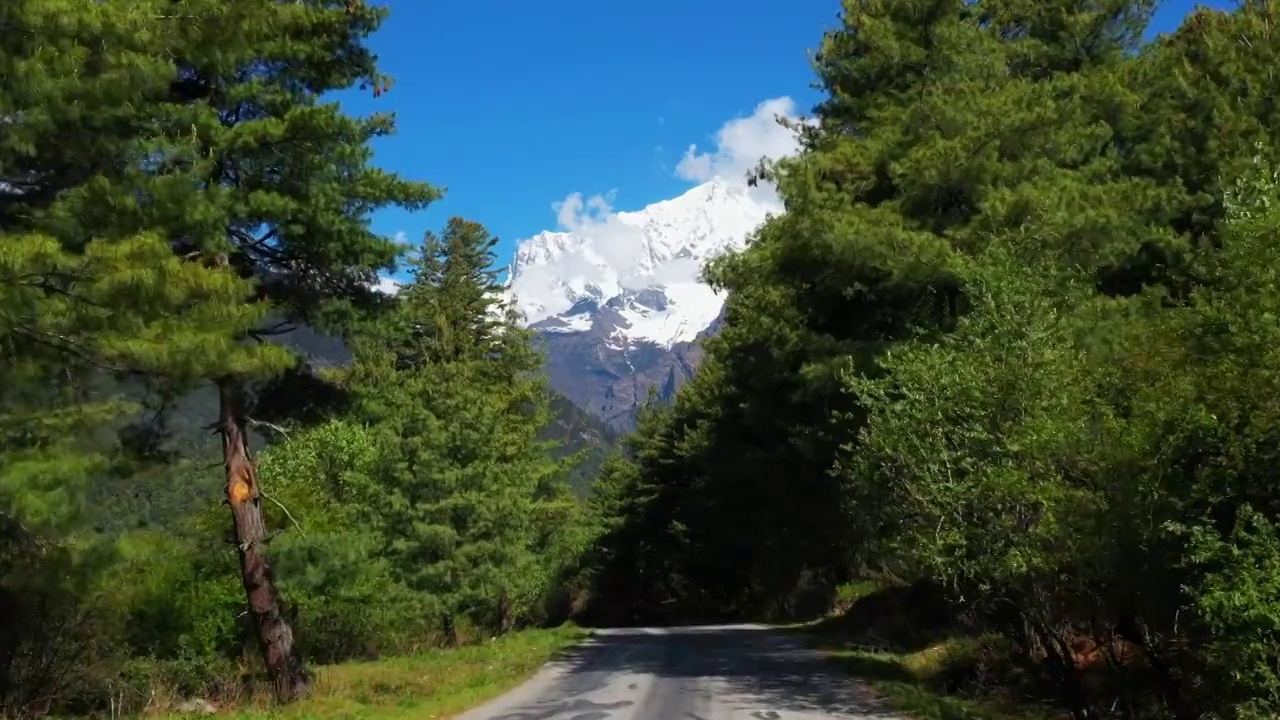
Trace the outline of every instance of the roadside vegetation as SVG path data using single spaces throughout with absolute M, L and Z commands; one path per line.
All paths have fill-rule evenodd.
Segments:
M 963 718 L 994 720 L 1045 720 L 1070 716 L 1044 698 L 1013 683 L 1014 675 L 1002 673 L 993 663 L 1007 662 L 1007 651 L 998 635 L 966 632 L 951 619 L 940 597 L 922 597 L 922 586 L 897 587 L 863 579 L 840 586 L 837 603 L 830 614 L 818 619 L 789 625 L 787 630 L 808 644 L 819 647 L 854 679 L 865 683 L 911 717 L 921 720 L 957 720 Z
M 370 143 L 395 129 L 390 116 L 353 117 L 330 97 L 340 90 L 388 91 L 366 43 L 387 12 L 366 2 L 14 0 L 0 7 L 0 435 L 0 717 L 158 714 L 310 699 L 288 712 L 348 714 L 389 703 L 444 711 L 521 677 L 572 636 L 571 630 L 489 638 L 562 623 L 570 615 L 566 579 L 585 537 L 583 511 L 566 482 L 580 471 L 578 455 L 543 439 L 558 432 L 537 351 L 498 295 L 493 238 L 480 224 L 457 217 L 408 248 L 370 231 L 369 215 L 381 207 L 425 208 L 441 191 L 373 167 Z M 406 267 L 411 279 L 394 298 L 375 289 L 381 274 Z
M 280 707 L 269 697 L 256 697 L 240 703 L 233 716 L 242 720 L 283 720 L 315 718 L 378 720 L 447 718 L 478 705 L 515 687 L 556 655 L 582 639 L 584 632 L 569 625 L 552 630 L 529 629 L 451 649 L 433 648 L 418 653 L 371 661 L 358 661 L 316 668 L 314 689 L 305 700 Z
M 724 330 L 707 344 L 707 360 L 670 406 L 651 408 L 596 484 L 606 534 L 592 550 L 592 608 L 600 618 L 809 618 L 827 612 L 847 582 L 874 580 L 878 587 L 820 628 L 856 668 L 950 696 L 1048 706 L 1078 718 L 1268 718 L 1280 711 L 1280 604 L 1277 473 L 1280 268 L 1276 78 L 1280 48 L 1275 2 L 1246 1 L 1230 12 L 1196 9 L 1174 33 L 1144 43 L 1153 2 L 845 0 L 840 26 L 823 37 L 814 62 L 825 98 L 802 128 L 803 152 L 759 167 L 759 177 L 775 180 L 788 211 L 764 223 L 746 250 L 712 261 L 705 274 L 728 295 Z
M 1280 324 L 1279 7 L 1267 0 L 1246 0 L 1231 12 L 1196 10 L 1174 34 L 1144 43 L 1152 0 L 844 0 L 840 26 L 820 38 L 814 65 L 825 98 L 801 125 L 801 154 L 761 164 L 751 182 L 775 184 L 788 211 L 765 222 L 744 251 L 712 260 L 705 277 L 728 296 L 725 322 L 697 375 L 669 405 L 648 407 L 616 453 L 574 452 L 555 440 L 581 435 L 542 379 L 540 352 L 501 295 L 490 233 L 463 217 L 405 247 L 370 231 L 370 214 L 385 208 L 424 209 L 443 191 L 373 166 L 371 143 L 395 130 L 391 116 L 351 117 L 332 99 L 337 92 L 393 93 L 367 44 L 388 13 L 365 0 L 5 0 L 0 14 L 0 717 L 132 716 L 213 710 L 250 717 L 443 717 L 509 687 L 579 635 L 565 623 L 827 619 L 797 629 L 917 716 L 1260 720 L 1280 714 Z M 380 277 L 400 267 L 411 279 L 394 295 L 376 290 Z

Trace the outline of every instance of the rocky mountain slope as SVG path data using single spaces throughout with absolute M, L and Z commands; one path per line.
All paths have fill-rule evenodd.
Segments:
M 654 386 L 660 399 L 669 398 L 690 376 L 701 359 L 701 340 L 711 332 L 722 313 L 724 298 L 700 280 L 704 262 L 724 251 L 743 247 L 749 234 L 776 208 L 770 189 L 749 187 L 745 181 L 717 177 L 671 200 L 656 203 L 635 212 L 618 213 L 559 232 L 543 232 L 520 243 L 510 269 L 508 291 L 531 329 L 537 330 L 547 350 L 550 384 L 581 408 L 623 431 L 633 428 L 636 412 Z

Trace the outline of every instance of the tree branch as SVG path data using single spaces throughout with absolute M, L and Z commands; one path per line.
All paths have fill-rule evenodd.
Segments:
M 305 538 L 305 533 L 301 526 L 285 505 L 264 492 L 259 487 L 258 492 L 259 496 L 264 498 L 270 501 L 280 508 L 285 514 L 292 524 L 298 531 L 301 536 Z
M 253 428 L 264 427 L 274 431 L 287 439 L 290 437 L 288 431 L 281 426 L 265 421 L 249 418 L 247 421 L 248 425 Z

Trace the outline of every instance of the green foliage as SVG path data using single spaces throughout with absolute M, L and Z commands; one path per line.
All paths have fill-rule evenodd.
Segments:
M 1099 472 L 1098 460 L 1089 456 L 1113 430 L 1106 408 L 1095 403 L 1092 390 L 1099 382 L 1076 340 L 1077 326 L 1064 312 L 1080 305 L 1088 285 L 1068 280 L 1055 287 L 1035 271 L 994 250 L 983 254 L 974 273 L 965 273 L 971 312 L 937 344 L 910 345 L 899 351 L 888 351 L 880 360 L 881 375 L 875 378 L 849 374 L 849 389 L 868 415 L 859 441 L 848 443 L 837 468 L 849 478 L 849 492 L 857 515 L 877 523 L 895 522 L 890 533 L 872 525 L 864 536 L 889 543 L 886 556 L 925 564 L 901 569 L 904 578 L 923 574 L 958 583 L 975 578 L 998 585 L 1009 585 L 1024 574 L 1052 573 L 1076 563 L 1077 543 L 1090 540 L 1090 527 L 1072 512 L 1091 505 L 1086 478 Z M 1094 554 L 1098 548 L 1083 548 L 1084 555 Z
M 1276 446 L 1277 247 L 1275 107 L 1259 97 L 1280 41 L 1269 5 L 1245 2 L 1235 12 L 1197 11 L 1179 31 L 1145 47 L 1139 44 L 1152 2 L 845 1 L 841 26 L 824 37 L 814 65 L 827 96 L 801 131 L 802 153 L 758 168 L 759 176 L 775 182 L 788 211 L 765 222 L 746 250 L 713 261 L 706 275 L 728 294 L 725 330 L 709 344 L 707 362 L 670 408 L 651 413 L 603 471 L 595 498 L 599 546 L 588 554 L 594 611 L 616 621 L 663 611 L 682 617 L 795 615 L 821 610 L 850 579 L 876 577 L 941 589 L 968 632 L 1003 634 L 1021 675 L 1044 681 L 1030 690 L 1084 717 L 1260 718 L 1276 713 L 1275 532 L 1280 507 L 1271 488 Z
M 555 535 L 545 530 L 565 510 L 562 463 L 554 462 L 538 437 L 547 420 L 547 392 L 537 372 L 541 360 L 509 310 L 496 301 L 500 287 L 491 268 L 494 239 L 476 223 L 454 218 L 440 237 L 428 233 L 417 261 L 414 282 L 401 292 L 399 307 L 357 344 L 356 362 L 346 379 L 358 399 L 357 415 L 370 424 L 386 452 L 380 462 L 378 486 L 367 495 L 372 525 L 385 541 L 385 551 L 405 584 L 432 597 L 445 634 L 452 635 L 463 620 L 480 627 L 506 630 L 511 623 L 538 615 L 563 551 L 554 551 Z
M 80 253 L 67 253 L 52 239 L 35 236 L 7 237 L 0 259 L 0 276 L 5 281 L 3 294 L 4 324 L 0 329 L 10 348 L 54 353 L 115 370 L 168 376 L 182 381 L 224 370 L 248 375 L 281 367 L 283 350 L 269 346 L 250 346 L 237 343 L 238 335 L 255 326 L 264 316 L 265 307 L 248 301 L 252 287 L 230 273 L 213 271 L 174 256 L 167 243 L 154 236 L 118 241 L 90 241 Z
M 840 26 L 823 37 L 813 64 L 825 97 L 799 131 L 802 153 L 758 168 L 788 209 L 764 223 L 745 250 L 712 261 L 706 278 L 727 295 L 726 322 L 698 375 L 668 407 L 649 406 L 617 452 L 576 452 L 595 431 L 546 390 L 537 353 L 492 271 L 495 239 L 477 222 L 454 218 L 410 257 L 414 281 L 393 299 L 372 287 L 407 251 L 369 229 L 369 213 L 386 206 L 425 207 L 440 191 L 371 167 L 371 142 L 394 130 L 390 116 L 351 117 L 323 96 L 362 82 L 386 89 L 366 42 L 386 12 L 365 2 L 13 0 L 0 13 L 0 476 L 0 715 L 139 710 L 163 684 L 179 694 L 239 698 L 260 677 L 210 447 L 195 440 L 215 402 L 190 391 L 215 378 L 257 379 L 254 416 L 283 424 L 259 463 L 273 565 L 301 649 L 320 663 L 406 652 L 575 614 L 604 622 L 806 616 L 849 601 L 868 576 L 922 589 L 976 637 L 999 635 L 1008 663 L 1042 684 L 1025 688 L 1084 717 L 1264 718 L 1280 713 L 1280 497 L 1273 489 L 1280 435 L 1280 177 L 1274 167 L 1280 114 L 1268 91 L 1280 45 L 1270 4 L 1194 13 L 1176 33 L 1141 46 L 1150 0 L 844 0 Z M 309 375 L 284 346 L 245 339 L 302 322 L 352 346 L 350 367 Z M 1108 647 L 1113 663 L 1090 662 L 1087 645 Z M 571 492 L 599 467 L 585 504 Z M 175 435 L 165 444 L 148 438 L 150 423 Z
M 601 465 L 618 440 L 617 433 L 601 421 L 582 410 L 565 397 L 554 391 L 550 391 L 549 407 L 550 419 L 538 438 L 554 444 L 553 456 L 559 459 L 568 459 L 574 465 L 565 479 L 576 496 L 585 498 L 601 471 Z
M 234 701 L 260 677 L 240 584 L 206 427 L 217 406 L 206 391 L 209 380 L 254 381 L 253 413 L 294 427 L 264 453 L 261 471 L 272 555 L 301 649 L 320 663 L 415 649 L 438 638 L 445 620 L 495 627 L 545 618 L 562 573 L 581 549 L 579 509 L 560 481 L 570 460 L 547 444 L 546 390 L 533 374 L 541 361 L 509 315 L 492 316 L 491 238 L 476 224 L 455 220 L 441 238 L 428 238 L 417 287 L 398 303 L 374 290 L 378 274 L 395 268 L 406 249 L 370 230 L 369 215 L 389 205 L 418 210 L 440 191 L 371 166 L 373 141 L 395 130 L 391 116 L 352 117 L 324 96 L 357 84 L 388 88 L 366 43 L 387 16 L 384 8 L 348 0 L 220 2 L 16 0 L 0 10 L 0 328 L 0 685 L 0 715 L 138 711 L 162 690 Z M 332 377 L 303 371 L 287 344 L 255 341 L 301 322 L 345 340 L 364 327 L 357 343 L 368 357 L 363 412 L 348 418 Z M 440 490 L 419 519 L 401 503 L 416 485 Z M 379 361 L 416 353 L 412 366 Z M 432 546 L 441 531 L 456 543 Z M 436 562 L 416 566 L 422 551 Z
M 104 580 L 105 589 L 126 593 L 118 605 L 129 614 L 123 628 L 124 640 L 134 654 L 164 661 L 195 663 L 233 659 L 239 656 L 245 634 L 242 620 L 238 618 L 243 608 L 242 592 L 235 580 L 235 558 L 228 550 L 208 554 L 209 540 L 203 542 L 190 538 L 177 542 L 169 534 L 143 531 L 126 536 L 119 541 L 120 562 Z M 181 688 L 187 692 L 198 691 L 203 688 Z
M 1238 716 L 1250 718 L 1271 717 L 1280 703 L 1280 676 L 1275 667 L 1275 648 L 1280 642 L 1280 618 L 1276 615 L 1280 602 L 1280 536 L 1273 521 L 1246 505 L 1239 508 L 1236 526 L 1222 536 L 1206 526 L 1199 526 L 1191 531 L 1188 560 L 1203 573 L 1202 580 L 1189 593 L 1207 633 L 1214 638 L 1205 650 L 1208 663 L 1226 677 L 1220 677 L 1222 699 L 1235 703 Z
M 427 640 L 431 631 L 429 599 L 416 595 L 395 579 L 394 567 L 379 553 L 385 540 L 370 527 L 368 494 L 380 491 L 374 477 L 382 452 L 370 430 L 340 418 L 273 447 L 261 460 L 260 470 L 278 504 L 268 516 L 274 527 L 290 528 L 272 545 L 277 575 L 296 612 L 299 637 L 308 656 L 322 663 L 353 657 L 376 657 L 384 653 L 408 650 Z

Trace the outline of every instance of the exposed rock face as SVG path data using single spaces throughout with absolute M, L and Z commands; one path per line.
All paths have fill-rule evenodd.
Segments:
M 621 349 L 610 345 L 604 329 L 572 333 L 542 333 L 548 357 L 547 367 L 550 384 L 575 404 L 606 422 L 614 430 L 626 432 L 634 429 L 636 413 L 647 399 L 651 387 L 656 389 L 658 400 L 669 400 L 681 385 L 691 377 L 703 355 L 700 337 L 692 341 L 675 343 L 667 349 L 652 343 L 638 343 Z
M 519 244 L 509 277 L 508 292 L 531 328 L 539 332 L 547 350 L 550 385 L 580 407 L 621 431 L 633 429 L 636 413 L 654 387 L 660 400 L 669 399 L 692 375 L 702 358 L 701 340 L 715 331 L 722 316 L 724 298 L 701 280 L 703 264 L 722 252 L 744 248 L 750 233 L 778 208 L 771 188 L 751 188 L 744 182 L 716 178 L 674 199 L 652 205 L 633 213 L 620 213 L 569 232 L 544 232 Z

